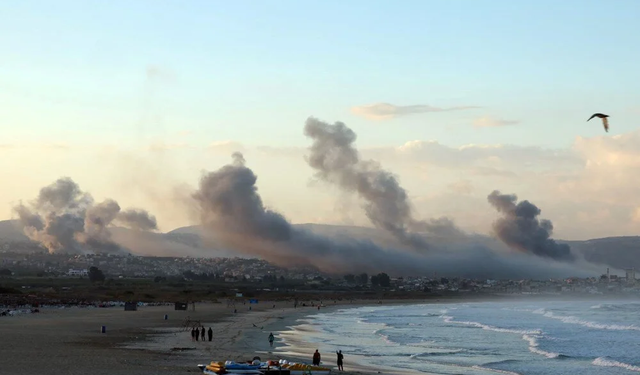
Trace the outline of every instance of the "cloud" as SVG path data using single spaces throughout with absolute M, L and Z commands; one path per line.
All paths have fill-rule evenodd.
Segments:
M 242 152 L 246 149 L 241 143 L 229 140 L 224 140 L 222 141 L 215 141 L 210 143 L 207 147 L 208 150 L 212 152 L 219 153 L 229 154 L 235 152 Z
M 351 112 L 356 115 L 364 117 L 371 120 L 387 120 L 402 116 L 414 114 L 434 112 L 443 112 L 480 108 L 475 106 L 461 106 L 445 108 L 435 107 L 427 105 L 418 105 L 398 106 L 387 103 L 377 103 L 375 104 L 351 107 Z
M 473 127 L 497 127 L 513 125 L 520 123 L 520 121 L 514 120 L 507 120 L 499 118 L 486 116 L 475 119 L 473 122 Z
M 573 150 L 565 149 L 547 149 L 539 147 L 504 145 L 469 144 L 456 147 L 452 147 L 432 141 L 413 140 L 399 146 L 369 149 L 368 153 L 375 159 L 382 160 L 395 160 L 405 163 L 415 163 L 426 164 L 443 168 L 458 170 L 466 170 L 478 176 L 492 176 L 515 177 L 524 169 L 528 169 L 542 171 L 551 168 L 558 170 L 565 168 L 576 168 L 582 166 L 582 160 Z

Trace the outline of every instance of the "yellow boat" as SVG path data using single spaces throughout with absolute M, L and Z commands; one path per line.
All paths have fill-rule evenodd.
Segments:
M 331 371 L 331 368 L 319 366 L 314 366 L 306 364 L 292 363 L 288 363 L 281 366 L 284 369 L 288 369 L 291 375 L 329 375 Z

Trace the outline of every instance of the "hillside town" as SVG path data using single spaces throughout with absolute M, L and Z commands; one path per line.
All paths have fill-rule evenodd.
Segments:
M 148 279 L 213 280 L 226 283 L 250 283 L 270 285 L 286 281 L 290 284 L 307 285 L 320 289 L 348 290 L 354 288 L 384 288 L 389 291 L 414 291 L 476 293 L 541 294 L 576 293 L 583 294 L 640 293 L 640 287 L 633 269 L 627 270 L 623 277 L 611 274 L 607 268 L 600 277 L 535 280 L 498 280 L 488 279 L 480 280 L 442 277 L 437 274 L 391 278 L 385 273 L 374 275 L 327 275 L 310 268 L 291 267 L 287 268 L 278 267 L 264 260 L 239 258 L 145 257 L 141 256 L 104 254 L 70 255 L 66 254 L 52 254 L 45 252 L 27 254 L 4 251 L 0 260 L 0 277 L 88 278 L 90 267 L 97 267 L 109 279 L 135 278 Z

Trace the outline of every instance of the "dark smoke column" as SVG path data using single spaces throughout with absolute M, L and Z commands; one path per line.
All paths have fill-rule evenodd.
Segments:
M 376 227 L 388 231 L 402 242 L 416 249 L 428 249 L 429 245 L 422 236 L 410 231 L 425 232 L 431 235 L 454 237 L 463 234 L 448 218 L 433 219 L 428 221 L 414 219 L 408 195 L 395 176 L 390 172 L 381 168 L 380 164 L 372 160 L 362 160 L 354 144 L 357 137 L 354 131 L 341 122 L 337 122 L 332 125 L 311 117 L 307 119 L 304 129 L 305 135 L 313 140 L 307 162 L 316 172 L 315 176 L 324 181 L 334 184 L 347 191 L 356 193 L 367 202 L 364 207 L 369 219 Z
M 256 185 L 257 177 L 251 169 L 246 166 L 242 154 L 235 152 L 232 163 L 208 173 L 201 178 L 199 188 L 192 196 L 198 204 L 204 230 L 219 243 L 231 249 L 247 254 L 261 256 L 266 260 L 284 266 L 311 266 L 328 273 L 358 272 L 387 272 L 399 275 L 405 274 L 416 275 L 422 274 L 427 261 L 418 255 L 385 250 L 368 241 L 336 241 L 293 226 L 283 215 L 264 206 Z
M 538 221 L 537 216 L 542 212 L 538 207 L 526 200 L 517 203 L 517 195 L 501 194 L 498 190 L 494 190 L 488 197 L 488 202 L 504 216 L 493 223 L 494 234 L 502 241 L 509 246 L 523 252 L 562 261 L 574 261 L 576 257 L 571 253 L 569 245 L 559 244 L 550 238 L 553 228 L 551 221 L 544 219 Z
M 14 208 L 24 232 L 31 240 L 38 242 L 45 247 L 52 253 L 57 252 L 75 253 L 98 252 L 116 253 L 127 251 L 112 241 L 109 226 L 116 221 L 128 227 L 143 230 L 152 230 L 157 228 L 155 217 L 140 209 L 130 209 L 123 212 L 115 200 L 108 199 L 103 202 L 96 204 L 90 194 L 83 192 L 77 183 L 68 177 L 62 177 L 51 184 L 40 189 L 39 195 L 30 206 L 20 204 Z

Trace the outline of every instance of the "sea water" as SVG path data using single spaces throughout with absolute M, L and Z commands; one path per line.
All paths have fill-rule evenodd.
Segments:
M 383 306 L 343 309 L 327 313 L 319 313 L 300 320 L 287 331 L 280 333 L 280 338 L 291 347 L 304 342 L 311 348 L 318 348 L 323 355 L 323 363 L 334 364 L 336 350 L 342 350 L 347 368 L 350 360 L 362 362 L 369 366 L 385 368 L 394 367 L 412 371 L 440 374 L 576 374 L 585 375 L 632 374 L 640 371 L 640 301 L 576 302 L 551 302 L 530 301 L 526 302 L 495 302 Z

